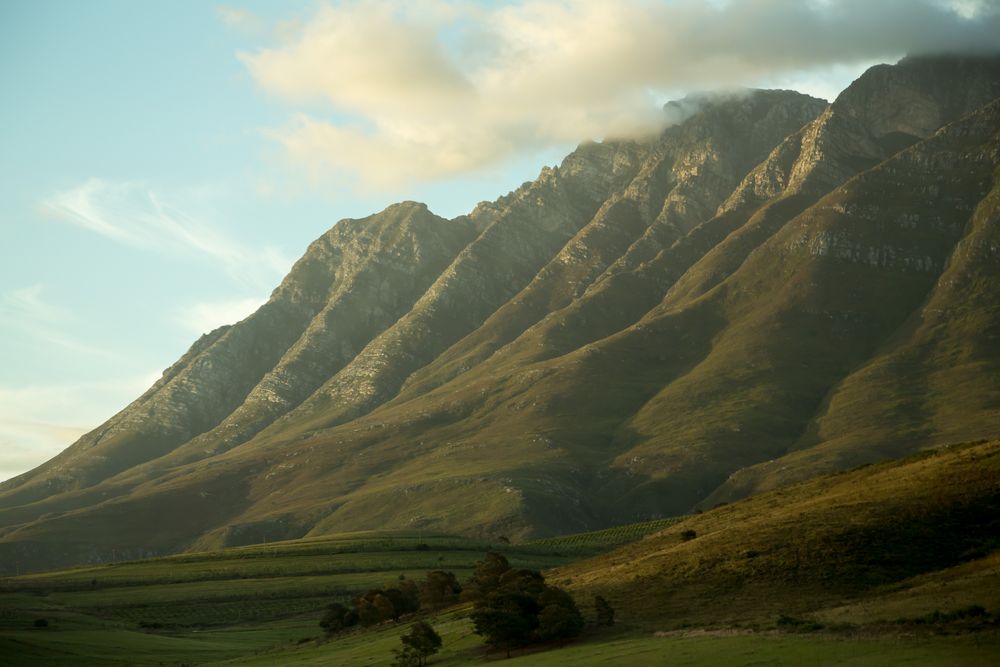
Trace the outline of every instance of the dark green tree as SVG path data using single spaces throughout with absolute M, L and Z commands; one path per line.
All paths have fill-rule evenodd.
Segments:
M 427 573 L 426 578 L 420 587 L 420 604 L 423 609 L 434 610 L 449 606 L 458 602 L 462 588 L 455 577 L 454 573 L 441 571 L 432 571 Z
M 473 574 L 463 588 L 462 599 L 473 600 L 482 599 L 498 589 L 500 577 L 510 569 L 509 561 L 502 554 L 492 551 L 488 551 L 482 560 L 478 561 Z
M 328 635 L 332 635 L 349 626 L 357 623 L 357 615 L 345 606 L 339 603 L 333 603 L 328 606 L 323 615 L 320 621 L 320 626 L 325 630 Z
M 418 586 L 413 581 L 402 581 L 399 586 L 391 587 L 384 590 L 383 593 L 393 605 L 393 620 L 398 620 L 399 616 L 403 614 L 414 612 L 419 610 L 420 603 Z
M 594 604 L 596 615 L 596 624 L 600 626 L 614 626 L 614 621 L 615 611 L 607 601 L 602 596 L 598 595 L 594 597 Z
M 526 569 L 520 569 L 516 570 L 510 569 L 500 575 L 497 581 L 497 589 L 503 591 L 518 592 L 534 596 L 540 595 L 546 588 L 544 577 L 539 572 Z
M 440 650 L 442 643 L 441 638 L 430 624 L 423 621 L 418 621 L 411 626 L 409 632 L 399 637 L 404 647 L 393 652 L 396 654 L 396 665 L 403 667 L 421 667 L 426 664 L 427 658 Z
M 562 645 L 568 639 L 579 635 L 585 626 L 585 622 L 573 598 L 565 591 L 559 588 L 546 585 L 536 597 L 540 608 L 536 638 L 540 640 L 547 640 L 558 639 Z
M 471 616 L 475 633 L 483 636 L 486 642 L 492 646 L 505 649 L 509 659 L 511 647 L 528 644 L 538 623 L 538 603 L 532 596 L 515 592 L 498 591 L 489 594 L 477 602 Z
M 558 605 L 549 605 L 542 608 L 538 615 L 538 626 L 535 633 L 537 639 L 544 641 L 549 640 L 558 640 L 563 646 L 566 640 L 579 635 L 585 625 L 583 617 L 575 606 L 569 607 Z

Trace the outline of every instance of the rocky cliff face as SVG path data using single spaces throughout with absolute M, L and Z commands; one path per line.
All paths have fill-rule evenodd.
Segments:
M 648 140 L 585 144 L 534 182 L 452 221 L 409 201 L 364 219 L 341 221 L 311 246 L 264 307 L 244 321 L 204 336 L 136 402 L 42 467 L 0 486 L 0 561 L 31 558 L 41 566 L 100 560 L 112 553 L 142 555 L 364 528 L 423 527 L 486 535 L 554 533 L 682 512 L 833 470 L 953 440 L 995 435 L 1000 418 L 999 241 L 996 173 L 1000 155 L 1000 59 L 913 58 L 869 70 L 831 105 L 785 90 L 685 99 L 686 119 Z

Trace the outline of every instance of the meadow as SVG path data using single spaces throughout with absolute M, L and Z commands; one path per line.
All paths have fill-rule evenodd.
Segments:
M 949 447 L 788 487 L 697 514 L 512 545 L 419 531 L 367 531 L 13 577 L 0 581 L 0 665 L 389 665 L 401 634 L 418 617 L 430 622 L 444 638 L 443 650 L 431 660 L 434 665 L 482 664 L 504 656 L 489 652 L 471 627 L 468 604 L 325 637 L 318 623 L 326 605 L 347 602 L 366 590 L 423 578 L 430 570 L 447 570 L 465 581 L 488 548 L 503 553 L 513 567 L 544 571 L 550 582 L 571 592 L 589 624 L 583 634 L 563 648 L 550 644 L 514 650 L 515 665 L 892 665 L 991 666 L 1000 652 L 1000 556 L 996 540 L 1000 442 L 981 442 Z M 594 594 L 605 595 L 616 609 L 616 626 L 595 626 Z

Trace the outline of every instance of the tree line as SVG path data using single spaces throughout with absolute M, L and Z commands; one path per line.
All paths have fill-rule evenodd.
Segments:
M 583 631 L 586 624 L 577 604 L 569 593 L 546 582 L 544 576 L 536 570 L 512 568 L 504 554 L 488 551 L 463 587 L 452 572 L 430 571 L 421 582 L 401 578 L 398 583 L 379 589 L 372 589 L 354 598 L 350 606 L 337 603 L 328 606 L 319 624 L 330 635 L 355 626 L 370 626 L 389 621 L 398 621 L 402 616 L 416 612 L 433 612 L 463 601 L 472 602 L 471 618 L 474 630 L 493 649 L 504 650 L 509 658 L 511 649 L 539 642 L 558 642 L 560 646 Z M 395 650 L 397 666 L 410 667 L 425 665 L 428 657 L 440 649 L 442 639 L 428 623 L 419 620 L 400 638 L 404 648 Z M 593 602 L 597 625 L 613 625 L 614 609 L 598 595 Z

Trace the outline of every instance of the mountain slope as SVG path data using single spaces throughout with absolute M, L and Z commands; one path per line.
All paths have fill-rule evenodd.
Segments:
M 1000 441 L 964 444 L 825 477 L 755 496 L 690 518 L 618 550 L 560 569 L 553 579 L 569 584 L 579 600 L 599 593 L 610 600 L 624 622 L 637 622 L 662 629 L 690 624 L 773 623 L 780 615 L 798 616 L 803 614 L 836 621 L 890 622 L 903 615 L 918 619 L 936 610 L 945 613 L 975 604 L 993 610 L 1000 601 L 995 565 L 1000 534 L 996 513 L 1000 507 Z
M 934 444 L 995 434 L 1000 401 L 997 301 L 997 168 L 1000 146 L 1000 58 L 913 58 L 870 70 L 829 105 L 785 90 L 685 99 L 686 119 L 650 139 L 585 144 L 535 181 L 450 222 L 409 201 L 362 220 L 341 221 L 310 248 L 264 307 L 248 319 L 205 336 L 137 401 L 42 468 L 0 485 L 0 559 L 31 558 L 43 566 L 345 531 L 389 527 L 447 529 L 481 536 L 551 534 L 669 515 Z

